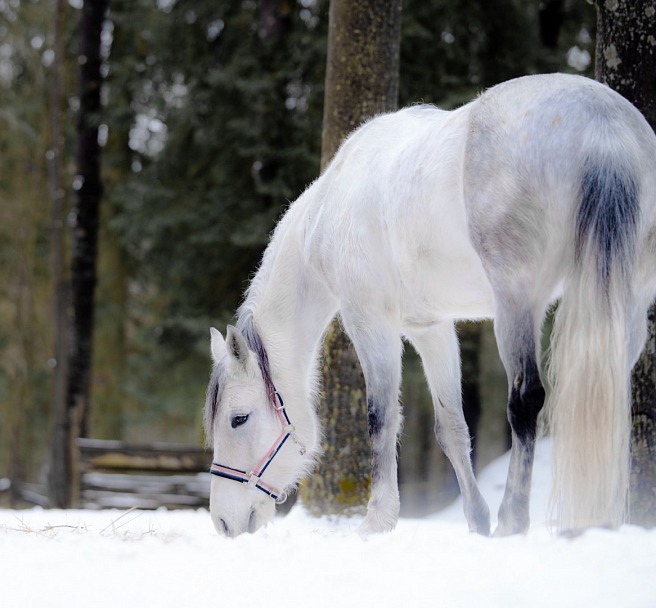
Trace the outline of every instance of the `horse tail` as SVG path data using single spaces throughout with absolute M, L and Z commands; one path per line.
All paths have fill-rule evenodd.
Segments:
M 573 264 L 554 320 L 549 375 L 551 387 L 547 415 L 553 439 L 553 488 L 551 498 L 551 511 L 560 529 L 596 525 L 616 526 L 622 523 L 627 508 L 630 459 L 630 364 L 627 349 L 632 298 L 631 280 L 635 255 L 639 209 L 637 182 L 630 168 L 614 154 L 600 160 L 590 160 L 584 165 L 574 235 Z

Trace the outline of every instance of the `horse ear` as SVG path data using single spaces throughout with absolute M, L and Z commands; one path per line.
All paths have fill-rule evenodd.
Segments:
M 227 330 L 225 343 L 229 355 L 245 369 L 247 369 L 250 361 L 250 349 L 249 349 L 245 339 L 239 330 L 229 324 Z
M 212 327 L 210 328 L 211 340 L 211 350 L 212 358 L 215 364 L 217 364 L 228 354 L 227 349 L 226 343 L 221 334 L 216 328 Z

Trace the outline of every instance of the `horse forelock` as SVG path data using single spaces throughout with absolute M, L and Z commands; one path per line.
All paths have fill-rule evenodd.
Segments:
M 214 365 L 207 390 L 204 414 L 204 427 L 206 439 L 209 444 L 213 439 L 213 430 L 227 376 L 227 365 L 225 359 Z M 260 336 L 256 329 L 250 312 L 246 312 L 237 323 L 237 327 L 245 339 L 249 348 L 256 356 L 268 393 L 272 394 L 274 387 L 271 377 L 268 356 Z

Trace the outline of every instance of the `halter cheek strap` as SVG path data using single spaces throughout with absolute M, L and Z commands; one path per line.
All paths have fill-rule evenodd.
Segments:
M 295 443 L 299 446 L 301 454 L 305 454 L 306 450 L 305 446 L 298 441 L 295 430 L 288 417 L 282 398 L 275 387 L 271 386 L 269 393 L 269 398 L 282 424 L 282 431 L 271 447 L 262 458 L 254 469 L 248 473 L 245 471 L 216 463 L 212 463 L 210 473 L 219 477 L 236 481 L 245 484 L 250 488 L 262 491 L 276 502 L 281 503 L 287 499 L 286 491 L 280 491 L 270 485 L 263 482 L 261 478 L 284 444 L 291 437 Z

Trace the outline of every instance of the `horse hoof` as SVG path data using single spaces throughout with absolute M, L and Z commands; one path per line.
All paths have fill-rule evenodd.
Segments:
M 483 536 L 490 536 L 490 515 L 488 506 L 482 497 L 481 497 L 474 509 L 466 509 L 466 515 L 469 526 L 469 531 Z
M 394 530 L 398 520 L 390 521 L 385 521 L 375 515 L 370 517 L 369 513 L 358 528 L 358 532 L 361 537 L 367 537 L 373 534 L 378 534 L 390 532 Z
M 470 525 L 469 529 L 470 533 L 474 533 L 482 536 L 489 537 L 490 535 L 490 524 L 489 519 L 484 521 L 475 522 L 474 525 Z
M 504 537 L 522 534 L 527 534 L 529 527 L 529 522 L 523 523 L 518 522 L 515 526 L 511 525 L 503 524 L 500 522 L 497 527 L 493 535 L 495 537 Z

